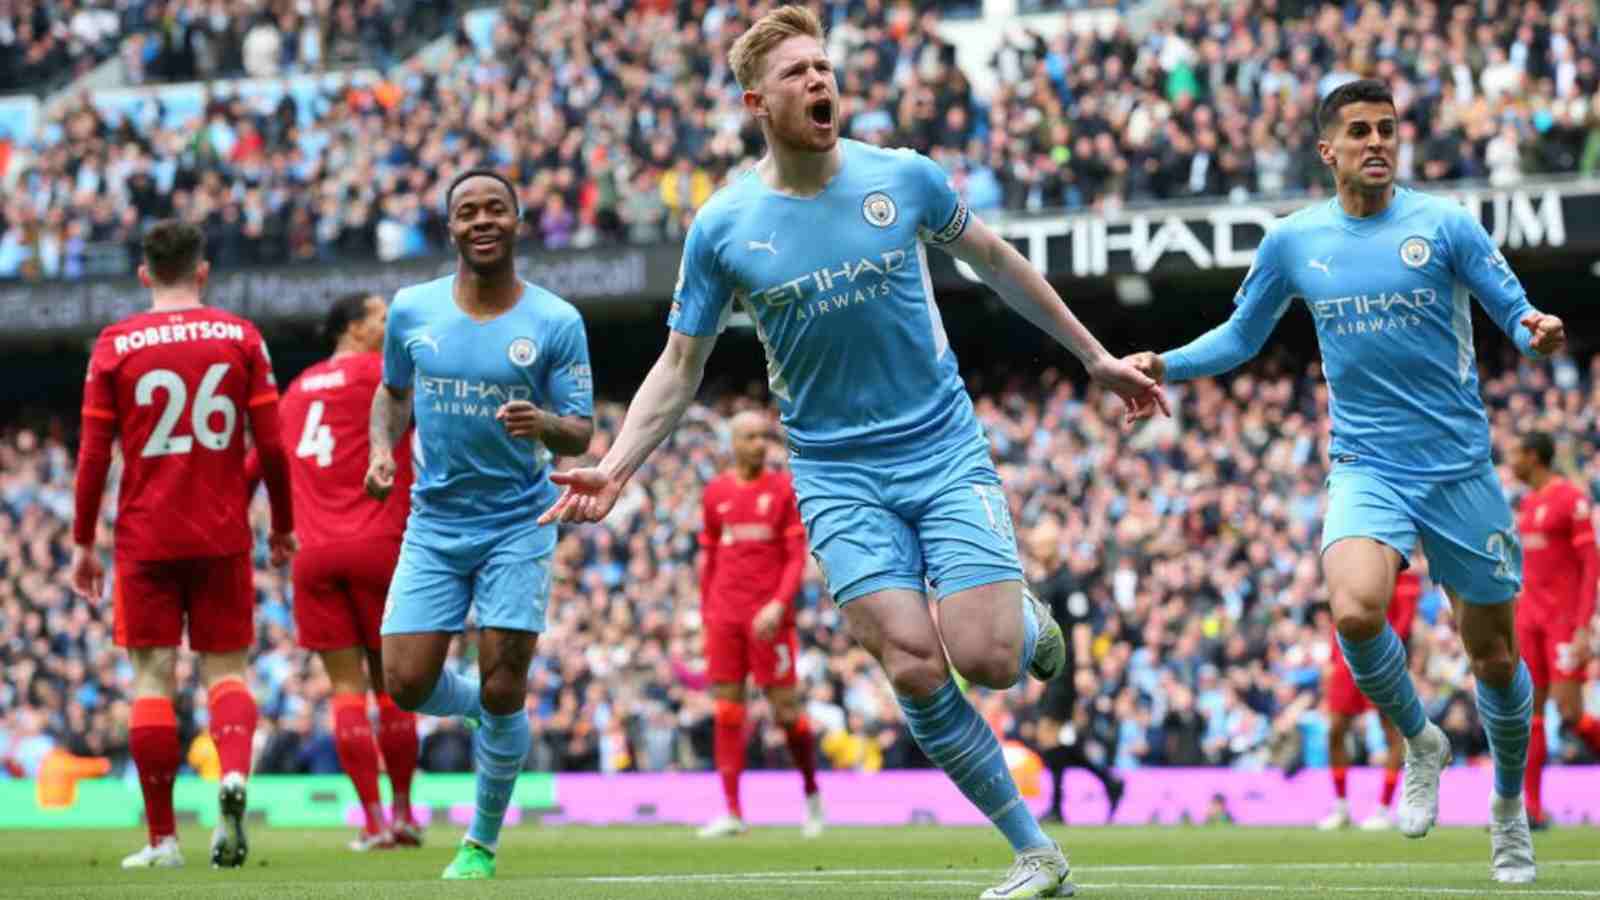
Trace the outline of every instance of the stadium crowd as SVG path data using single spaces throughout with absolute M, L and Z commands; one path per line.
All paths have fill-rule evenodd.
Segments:
M 0 277 L 77 277 L 89 270 L 90 245 L 127 246 L 143 220 L 176 214 L 205 222 L 223 265 L 423 256 L 445 249 L 440 190 L 452 172 L 479 163 L 500 167 L 520 183 L 525 228 L 534 245 L 556 248 L 674 239 L 718 185 L 750 163 L 760 144 L 723 57 L 752 5 L 748 0 L 532 4 L 509 0 L 483 47 L 458 25 L 452 48 L 432 65 L 414 57 L 314 94 L 247 101 L 216 89 L 194 120 L 174 124 L 148 112 L 109 118 L 86 100 L 11 150 L 0 211 Z M 822 2 L 841 89 L 843 134 L 874 143 L 916 147 L 940 161 L 974 210 L 1113 209 L 1123 204 L 1177 199 L 1299 196 L 1323 191 L 1323 168 L 1314 151 L 1315 100 L 1342 81 L 1370 75 L 1390 81 L 1402 116 L 1397 176 L 1412 183 L 1479 177 L 1506 186 L 1529 174 L 1600 169 L 1600 29 L 1586 0 L 1309 4 L 1276 0 L 1200 0 L 1136 36 L 1120 25 L 1107 32 L 1036 33 L 1014 25 L 985 66 L 994 91 L 981 97 L 939 31 L 939 12 L 884 0 Z M 130 70 L 168 70 L 173 53 L 126 49 L 143 40 L 209 47 L 177 53 L 198 77 L 251 68 L 250 40 L 258 31 L 276 34 L 260 70 L 292 71 L 341 58 L 341 28 L 385 66 L 395 30 L 411 13 L 376 20 L 370 0 L 287 4 L 174 0 L 140 6 L 162 28 L 123 44 Z M 26 34 L 15 12 L 0 45 Z M 209 36 L 219 21 L 240 47 Z M 236 8 L 261 10 L 255 18 L 225 14 Z M 74 6 L 66 0 L 11 9 Z
M 130 85 L 243 77 L 272 77 L 356 64 L 389 65 L 411 35 L 431 33 L 454 19 L 454 0 L 423 3 L 412 0 L 308 0 L 301 2 L 256 0 L 18 0 L 0 7 L 0 84 L 5 90 L 52 88 L 60 79 L 79 76 L 114 55 L 119 58 L 123 80 Z
M 1099 737 L 1094 749 L 1116 766 L 1215 765 L 1289 770 L 1325 764 L 1325 721 L 1319 702 L 1331 635 L 1316 554 L 1328 424 L 1326 390 L 1316 372 L 1275 358 L 1227 382 L 1204 381 L 1172 390 L 1179 415 L 1132 432 L 1119 431 L 1117 405 L 1051 370 L 1025 377 L 976 379 L 977 404 L 1006 484 L 1031 577 L 1044 576 L 1028 553 L 1040 522 L 1058 522 L 1061 557 L 1075 572 L 1092 613 L 1094 676 L 1083 681 L 1084 727 Z M 605 523 L 565 530 L 557 551 L 550 619 L 530 676 L 529 710 L 535 739 L 526 768 L 561 771 L 710 769 L 713 705 L 705 689 L 695 564 L 699 489 L 725 462 L 725 418 L 754 400 L 728 395 L 711 407 L 699 407 L 639 474 Z M 92 604 L 72 595 L 67 578 L 74 459 L 69 429 L 58 420 L 42 428 L 11 427 L 0 433 L 0 758 L 0 777 L 34 775 L 52 750 L 110 759 L 125 768 L 131 668 L 112 642 L 109 598 Z M 801 590 L 797 670 L 826 768 L 867 770 L 923 765 L 880 670 L 849 640 L 813 566 Z M 252 666 L 262 717 L 255 753 L 258 772 L 336 772 L 339 764 L 329 729 L 331 686 L 315 657 L 294 647 L 286 573 L 266 567 L 264 501 L 258 505 L 257 643 Z M 1510 366 L 1484 381 L 1503 478 L 1520 495 L 1503 462 L 1518 432 L 1537 427 L 1557 436 L 1558 466 L 1600 497 L 1600 355 L 1586 369 L 1566 357 L 1549 367 Z M 1428 585 L 1412 643 L 1412 665 L 1425 706 L 1451 735 L 1461 762 L 1484 755 L 1466 660 L 1448 626 L 1448 603 Z M 974 692 L 981 714 L 1007 739 L 1032 742 L 1040 684 L 1030 680 L 1008 692 Z M 205 694 L 189 661 L 183 660 L 177 709 L 191 768 L 216 764 L 205 733 Z M 436 772 L 470 769 L 470 739 L 454 724 L 423 718 L 422 767 Z M 754 768 L 787 764 L 783 735 L 758 699 L 749 756 Z M 611 401 L 597 406 L 596 454 L 620 425 L 623 406 Z M 1600 712 L 1600 662 L 1591 664 L 1587 708 Z M 1382 735 L 1372 720 L 1355 761 L 1375 751 Z M 1578 758 L 1552 735 L 1553 759 Z M 473 667 L 458 641 L 450 666 Z M 99 529 L 104 552 L 113 529 Z

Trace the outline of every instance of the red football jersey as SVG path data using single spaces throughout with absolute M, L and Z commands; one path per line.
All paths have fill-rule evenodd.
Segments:
M 217 556 L 248 551 L 254 543 L 247 517 L 247 483 L 244 472 L 245 442 L 242 436 L 253 406 L 276 402 L 278 395 L 265 343 L 253 323 L 218 308 L 198 307 L 183 310 L 139 313 L 104 329 L 95 343 L 85 387 L 83 415 L 113 421 L 123 460 L 115 529 L 116 556 L 135 561 Z
M 1524 549 L 1524 578 L 1519 613 L 1536 617 L 1552 624 L 1566 624 L 1580 610 L 1582 583 L 1581 548 L 1594 546 L 1596 539 L 1591 518 L 1589 500 L 1580 489 L 1565 479 L 1553 478 L 1544 487 L 1525 496 L 1519 509 L 1518 526 Z
M 382 355 L 374 352 L 331 357 L 308 368 L 287 387 L 279 407 L 284 446 L 289 452 L 293 502 L 296 513 L 296 533 L 302 547 L 371 538 L 397 538 L 403 533 L 410 504 L 409 491 L 412 479 L 409 439 L 395 447 L 396 473 L 394 489 L 383 503 L 375 500 L 365 493 L 364 481 L 368 463 L 370 410 L 382 373 Z
M 715 477 L 705 488 L 702 498 L 704 529 L 699 539 L 713 573 L 702 599 L 702 618 L 715 620 L 748 619 L 771 600 L 777 598 L 787 565 L 803 564 L 803 530 L 790 477 L 786 472 L 769 470 L 753 481 L 743 482 L 731 471 Z M 791 552 L 797 552 L 802 559 L 790 559 Z M 800 550 L 794 550 L 798 537 Z

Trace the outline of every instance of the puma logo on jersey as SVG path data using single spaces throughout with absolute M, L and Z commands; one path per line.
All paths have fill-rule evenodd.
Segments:
M 408 344 L 422 344 L 431 348 L 435 354 L 439 353 L 439 340 L 425 333 L 421 333 L 409 339 Z
M 761 250 L 765 250 L 775 256 L 779 254 L 775 247 L 775 239 L 776 233 L 774 230 L 766 241 L 747 240 L 747 250 L 752 251 Z
M 1318 260 L 1314 258 L 1308 261 L 1308 267 L 1322 271 L 1326 275 L 1331 277 L 1331 273 L 1330 266 L 1332 258 L 1331 256 L 1326 260 Z

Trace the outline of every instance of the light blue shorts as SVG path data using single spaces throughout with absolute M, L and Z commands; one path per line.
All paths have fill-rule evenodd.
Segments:
M 1405 481 L 1350 464 L 1336 464 L 1327 479 L 1328 509 L 1322 540 L 1322 552 L 1340 539 L 1365 536 L 1391 546 L 1407 558 L 1420 537 L 1432 580 L 1451 590 L 1464 601 L 1482 605 L 1501 604 L 1514 598 L 1520 589 L 1522 574 L 1522 551 L 1509 506 L 1494 468 L 1486 462 L 1478 473 L 1459 480 L 1442 482 Z
M 944 451 L 926 447 L 891 453 L 883 452 L 791 455 L 790 463 L 801 516 L 812 549 L 836 605 L 874 592 L 894 588 L 933 593 L 939 599 L 979 585 L 1023 578 L 1009 508 L 985 440 L 978 435 Z
M 477 626 L 540 633 L 545 630 L 550 587 L 550 570 L 557 534 L 556 525 L 520 527 L 493 535 L 474 530 L 451 534 L 418 527 L 414 521 L 407 528 L 385 607 L 380 632 L 385 635 L 424 632 L 462 632 L 471 607 Z

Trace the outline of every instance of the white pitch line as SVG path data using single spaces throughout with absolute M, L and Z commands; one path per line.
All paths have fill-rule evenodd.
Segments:
M 592 876 L 581 879 L 596 883 L 637 883 L 666 881 L 691 882 L 729 879 L 752 880 L 812 879 L 973 874 L 1000 874 L 1002 869 L 976 868 L 914 869 L 839 869 L 709 873 L 662 874 L 631 876 Z M 1369 871 L 1431 869 L 1454 869 L 1471 863 L 1423 861 L 1414 863 L 1398 862 L 1370 863 L 1310 863 L 1302 862 L 1278 863 L 1158 864 L 1077 866 L 1072 869 L 1075 876 L 1108 873 L 1239 871 L 1307 871 L 1360 869 Z M 1600 860 L 1540 861 L 1540 868 L 1600 866 Z
M 1521 896 L 1575 897 L 1594 897 L 1596 892 L 1573 889 L 1550 889 L 1515 887 L 1497 890 L 1482 888 L 1379 886 L 1294 886 L 1245 883 L 1074 882 L 1077 888 L 1122 892 L 1155 891 L 1242 892 L 1248 894 L 1325 893 L 1365 895 L 1370 894 L 1417 896 L 1492 896 L 1498 894 Z M 804 877 L 748 879 L 730 875 L 700 877 L 697 884 L 746 884 L 757 880 L 764 886 L 774 886 L 842 889 L 887 886 L 910 890 L 932 886 L 976 887 L 990 884 L 989 880 L 943 878 L 910 880 L 882 878 L 857 878 L 847 882 L 818 877 L 813 873 L 812 877 Z M 578 881 L 611 883 L 649 880 L 644 878 L 592 877 Z
M 1326 885 L 1302 886 L 1216 883 L 1168 884 L 1162 883 L 1113 883 L 1075 882 L 1077 887 L 1096 890 L 1129 891 L 1142 890 L 1193 891 L 1236 891 L 1250 893 L 1331 893 L 1436 896 L 1440 895 L 1491 896 L 1498 894 L 1519 896 L 1596 897 L 1595 892 L 1575 889 L 1547 889 L 1510 887 L 1496 891 L 1485 888 L 1417 887 L 1383 886 L 1334 886 Z

